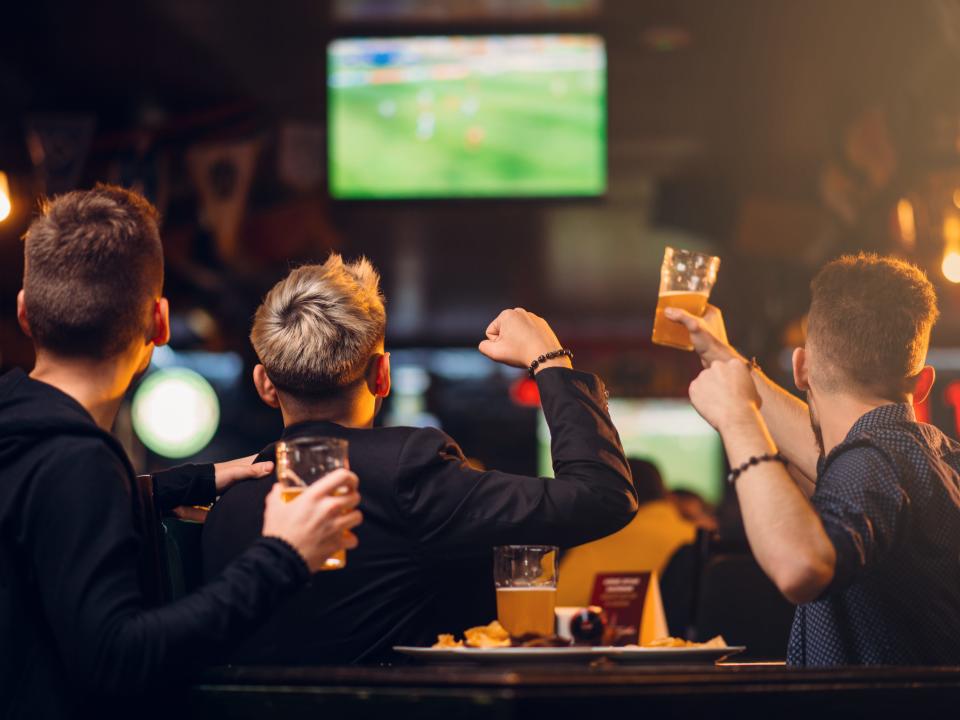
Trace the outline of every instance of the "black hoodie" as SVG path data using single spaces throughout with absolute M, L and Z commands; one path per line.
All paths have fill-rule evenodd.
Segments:
M 305 564 L 296 551 L 278 539 L 263 538 L 212 582 L 188 597 L 160 608 L 146 609 L 138 577 L 141 541 L 135 522 L 132 468 L 117 440 L 97 427 L 82 405 L 56 388 L 15 370 L 0 377 L 0 717 L 77 717 L 130 703 L 142 711 L 160 695 L 146 701 L 145 694 L 184 676 L 186 670 L 216 657 L 255 628 L 280 602 L 302 586 L 309 575 Z M 155 500 L 162 509 L 211 499 L 214 490 L 212 466 L 188 466 L 183 470 L 155 476 Z

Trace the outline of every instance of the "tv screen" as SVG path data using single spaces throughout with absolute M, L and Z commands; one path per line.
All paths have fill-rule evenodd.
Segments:
M 604 43 L 599 36 L 566 34 L 501 36 L 338 39 L 328 49 L 329 180 L 332 197 L 343 199 L 395 199 L 408 198 L 592 196 L 603 194 L 606 184 L 606 88 Z
M 725 485 L 725 463 L 722 442 L 717 432 L 701 418 L 688 401 L 677 399 L 656 399 L 610 398 L 609 403 L 610 416 L 619 433 L 627 457 L 649 460 L 657 464 L 667 489 L 684 489 L 694 491 L 710 503 L 717 503 L 722 499 Z M 541 416 L 539 432 L 540 460 L 541 475 L 552 475 L 549 431 Z

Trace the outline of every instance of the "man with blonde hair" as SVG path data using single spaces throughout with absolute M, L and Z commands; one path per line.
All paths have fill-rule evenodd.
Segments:
M 439 633 L 458 632 L 496 617 L 491 547 L 509 544 L 577 545 L 616 531 L 628 523 L 637 508 L 636 495 L 620 442 L 607 411 L 604 387 L 597 377 L 576 371 L 545 320 L 522 309 L 504 310 L 489 326 L 479 350 L 494 360 L 533 371 L 540 390 L 544 413 L 551 430 L 555 479 L 472 469 L 455 441 L 433 428 L 373 427 L 374 419 L 390 388 L 390 359 L 384 348 L 385 312 L 377 273 L 366 259 L 346 264 L 335 254 L 324 263 L 297 268 L 271 290 L 256 313 L 250 338 L 261 362 L 254 370 L 254 381 L 263 402 L 281 411 L 285 427 L 282 437 L 333 436 L 348 439 L 350 466 L 361 477 L 364 524 L 358 531 L 359 549 L 350 554 L 346 568 L 316 577 L 310 589 L 300 593 L 235 658 L 247 662 L 338 663 L 391 661 L 393 645 L 431 645 Z M 257 537 L 266 482 L 255 480 L 235 485 L 213 509 L 204 532 L 204 570 L 212 576 Z M 272 458 L 271 447 L 260 458 Z

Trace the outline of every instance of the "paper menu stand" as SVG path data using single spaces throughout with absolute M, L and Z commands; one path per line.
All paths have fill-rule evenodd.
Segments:
M 612 641 L 618 644 L 637 643 L 641 645 L 669 635 L 656 571 L 631 573 L 604 573 L 596 575 L 590 604 L 601 607 L 607 615 Z

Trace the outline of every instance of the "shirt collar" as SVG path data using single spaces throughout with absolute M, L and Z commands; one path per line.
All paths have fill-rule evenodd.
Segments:
M 845 438 L 844 443 L 851 441 L 857 436 L 880 427 L 892 425 L 904 422 L 916 422 L 914 410 L 910 403 L 893 403 L 878 407 L 862 415 L 853 425 Z
M 817 467 L 818 477 L 822 475 L 828 463 L 860 436 L 879 428 L 905 422 L 916 422 L 913 406 L 908 403 L 893 403 L 875 408 L 861 416 L 853 425 L 842 442 L 837 445 L 825 456 L 821 455 L 818 460 Z

